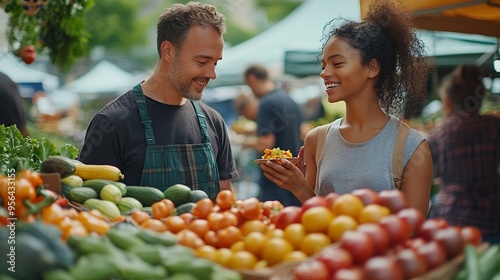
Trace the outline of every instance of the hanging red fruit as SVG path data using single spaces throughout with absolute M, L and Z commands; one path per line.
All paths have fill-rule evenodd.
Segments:
M 19 56 L 23 62 L 27 63 L 25 64 L 30 64 L 34 62 L 36 59 L 36 50 L 34 46 L 32 45 L 28 45 L 20 48 L 19 52 Z

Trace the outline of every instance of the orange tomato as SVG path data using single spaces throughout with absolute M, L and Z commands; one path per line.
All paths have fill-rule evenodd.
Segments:
M 152 213 L 152 217 L 159 220 L 163 218 L 167 217 L 171 215 L 173 209 L 169 207 L 167 203 L 164 203 L 165 199 L 164 200 L 153 203 L 151 207 Z
M 260 220 L 247 220 L 249 221 L 245 221 L 240 227 L 241 230 L 243 235 L 246 236 L 252 232 L 256 232 L 265 233 L 268 231 L 268 226 L 267 226 Z
M 306 232 L 322 232 L 326 233 L 329 225 L 333 218 L 334 217 L 330 209 L 326 207 L 322 206 L 313 207 L 308 209 L 302 214 L 301 221 L 303 225 Z
M 195 249 L 196 249 L 206 244 L 204 242 L 199 236 L 198 238 L 197 234 L 187 229 L 183 229 L 177 233 L 177 238 L 179 242 L 179 244 L 188 247 Z
M 229 190 L 223 190 L 219 192 L 216 197 L 216 204 L 219 206 L 220 210 L 224 211 L 229 209 L 232 207 L 236 200 L 233 192 Z
M 195 203 L 195 205 L 192 210 L 191 213 L 198 218 L 205 219 L 207 218 L 210 213 L 215 212 L 213 211 L 214 206 L 213 201 L 208 198 L 203 198 Z
M 188 212 L 184 213 L 181 213 L 183 214 L 177 216 L 181 217 L 184 220 L 186 224 L 190 224 L 192 221 L 196 219 L 196 218 L 192 213 Z
M 181 217 L 177 216 L 170 216 L 166 218 L 165 217 L 164 223 L 167 229 L 168 230 L 173 233 L 177 233 L 187 228 L 187 225 L 185 221 Z
M 203 238 L 210 230 L 210 226 L 208 221 L 204 219 L 197 219 L 192 221 L 188 224 L 187 229 L 191 230 L 191 231 L 196 233 L 200 238 Z
M 243 218 L 248 219 L 246 220 L 258 219 L 261 217 L 262 211 L 260 203 L 258 199 L 256 198 L 248 198 L 244 200 L 243 200 L 240 206 L 239 207 L 240 212 Z
M 157 232 L 163 232 L 167 230 L 168 229 L 166 225 L 162 221 L 155 219 L 149 219 L 145 221 L 141 224 L 142 229 L 143 228 L 150 229 Z
M 216 232 L 218 241 L 219 248 L 228 248 L 232 246 L 235 243 L 241 240 L 242 238 L 242 234 L 238 227 L 233 226 L 229 226 L 229 227 L 224 228 Z
M 221 228 L 225 228 L 229 226 L 238 226 L 238 219 L 235 214 L 232 213 L 228 211 L 220 213 L 222 214 L 222 218 L 220 222 L 220 226 Z
M 147 220 L 151 219 L 150 218 L 150 216 L 147 212 L 138 210 L 133 212 L 132 211 L 131 216 L 132 220 L 136 222 L 136 223 L 140 225 L 141 224 Z
M 212 230 L 217 231 L 223 228 L 222 225 L 222 221 L 224 217 L 222 213 L 215 212 L 211 212 L 206 218 L 209 223 L 211 231 Z
M 216 232 L 211 230 L 204 235 L 203 240 L 206 245 L 209 245 L 218 248 L 218 244 L 219 244 Z
M 345 231 L 357 229 L 358 223 L 354 218 L 345 215 L 341 215 L 336 217 L 330 222 L 328 229 L 328 235 L 333 242 L 335 242 L 339 241 L 342 235 Z
M 333 203 L 333 207 L 332 211 L 333 211 L 335 216 L 344 215 L 350 216 L 357 220 L 358 220 L 359 215 L 364 207 L 364 205 L 360 198 L 354 195 L 350 194 L 343 194 L 336 199 Z

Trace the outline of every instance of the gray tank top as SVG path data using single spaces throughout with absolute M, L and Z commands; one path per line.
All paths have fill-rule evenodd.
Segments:
M 332 191 L 341 194 L 349 193 L 356 189 L 367 187 L 371 188 L 378 192 L 383 190 L 394 189 L 394 185 L 392 171 L 392 158 L 395 140 L 398 133 L 399 125 L 399 120 L 391 116 L 384 128 L 378 134 L 368 141 L 361 143 L 351 143 L 345 140 L 339 130 L 342 118 L 333 122 L 328 132 L 319 163 L 317 181 L 315 191 L 317 195 L 324 196 Z M 424 139 L 416 130 L 411 129 L 405 144 L 404 155 L 404 167 L 413 154 L 418 146 Z

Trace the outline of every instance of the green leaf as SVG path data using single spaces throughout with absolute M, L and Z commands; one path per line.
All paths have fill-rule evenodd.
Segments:
M 64 144 L 60 149 L 59 151 L 59 155 L 64 156 L 71 159 L 76 159 L 77 155 L 78 157 L 79 150 L 75 147 L 72 145 L 68 144 Z

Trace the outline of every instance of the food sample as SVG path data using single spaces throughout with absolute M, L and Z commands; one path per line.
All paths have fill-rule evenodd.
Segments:
M 267 148 L 264 151 L 264 155 L 261 156 L 262 159 L 267 159 L 265 160 L 280 158 L 292 158 L 293 156 L 290 150 L 281 150 L 279 147 L 271 149 Z

